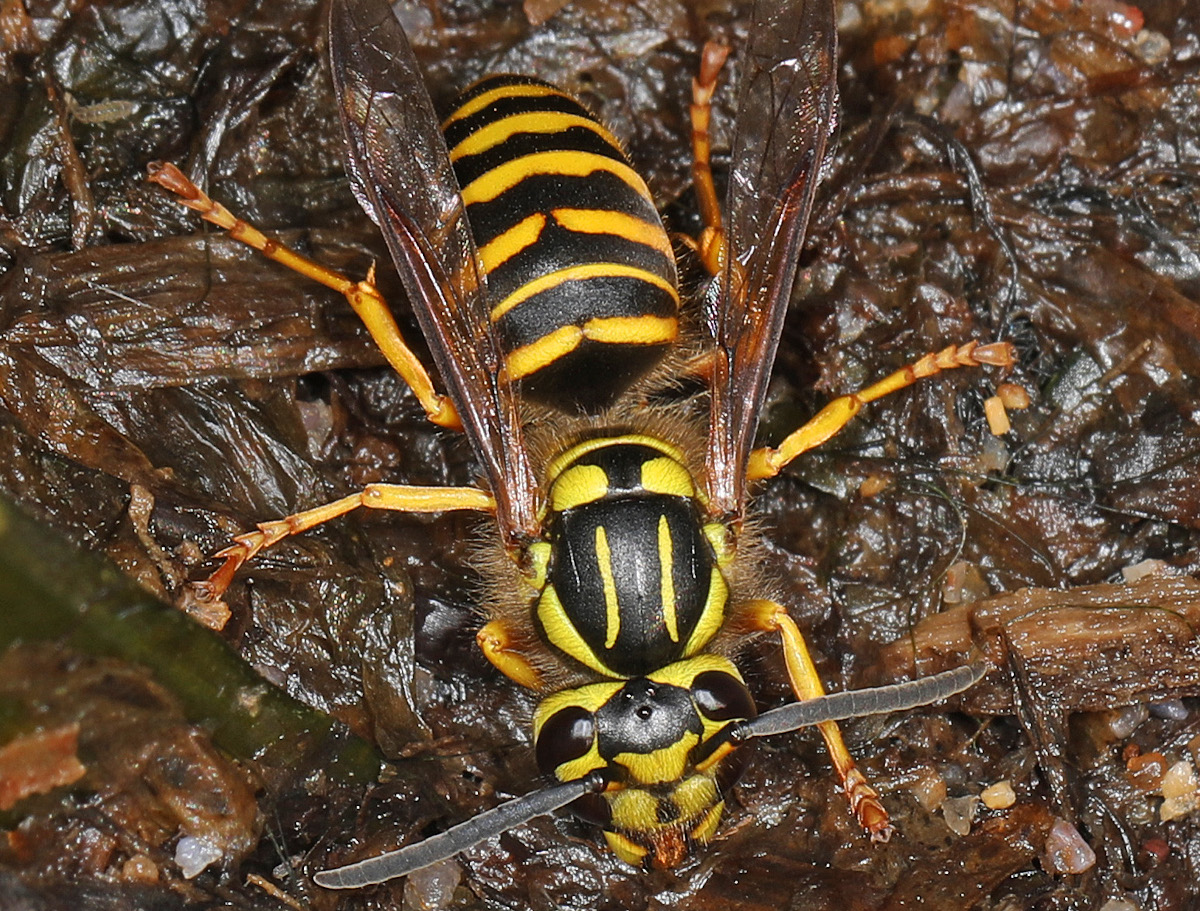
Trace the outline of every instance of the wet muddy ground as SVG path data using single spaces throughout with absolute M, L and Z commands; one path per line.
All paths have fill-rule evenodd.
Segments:
M 1200 243 L 1200 14 L 1188 3 L 844 3 L 840 8 L 842 114 L 763 419 L 762 438 L 776 441 L 829 400 L 946 343 L 1009 338 L 1019 351 L 1013 371 L 958 371 L 871 406 L 848 430 L 761 489 L 756 504 L 772 565 L 832 687 L 860 686 L 952 667 L 980 648 L 998 668 L 955 704 L 845 725 L 852 749 L 894 818 L 896 837 L 874 847 L 855 829 L 814 734 L 758 743 L 717 839 L 674 872 L 635 873 L 606 852 L 596 831 L 566 816 L 538 820 L 398 884 L 336 897 L 311 885 L 312 871 L 440 829 L 537 784 L 526 728 L 532 702 L 476 654 L 472 540 L 488 531 L 467 516 L 354 515 L 274 547 L 237 576 L 219 641 L 71 550 L 102 554 L 150 593 L 179 608 L 197 610 L 186 585 L 215 567 L 204 559 L 254 522 L 331 500 L 372 481 L 467 485 L 476 475 L 465 441 L 431 426 L 342 300 L 211 231 L 143 179 L 149 160 L 173 160 L 225 203 L 323 261 L 357 274 L 388 256 L 348 189 L 324 51 L 320 3 L 0 2 L 0 407 L 0 488 L 36 524 L 2 513 L 0 575 L 0 906 L 28 908 L 486 908 L 1187 909 L 1200 901 L 1200 831 L 1197 795 L 1200 591 Z M 466 1 L 422 6 L 404 16 L 437 103 L 488 71 L 532 72 L 579 92 L 624 140 L 676 231 L 698 230 L 688 171 L 686 104 L 699 46 L 709 36 L 744 46 L 747 4 L 583 1 L 485 7 Z M 761 706 L 787 699 L 779 648 L 748 642 L 742 664 Z M 982 404 L 1005 381 L 1031 396 L 1002 437 L 989 434 Z M 728 157 L 733 91 L 720 91 L 715 114 L 718 176 Z M 415 340 L 402 294 L 381 264 L 381 283 Z

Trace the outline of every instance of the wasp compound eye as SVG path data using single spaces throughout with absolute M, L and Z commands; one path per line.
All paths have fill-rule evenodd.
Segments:
M 536 759 L 542 773 L 551 774 L 561 765 L 584 756 L 591 749 L 595 736 L 595 723 L 591 712 L 581 706 L 570 706 L 556 712 L 545 721 L 538 734 L 536 745 Z
M 757 710 L 749 691 L 741 680 L 726 672 L 713 670 L 700 673 L 694 680 L 692 686 L 692 697 L 697 708 L 704 717 L 712 721 L 747 720 L 756 718 Z

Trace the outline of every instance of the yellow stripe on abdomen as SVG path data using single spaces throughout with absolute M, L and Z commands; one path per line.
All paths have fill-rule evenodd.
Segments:
M 448 126 L 473 115 L 502 99 L 510 97 L 531 97 L 538 98 L 554 96 L 563 96 L 562 92 L 550 86 L 536 83 L 522 84 L 505 83 L 496 88 L 485 92 L 467 101 L 450 114 L 441 124 L 441 129 L 444 133 Z
M 478 250 L 480 260 L 486 272 L 490 272 L 537 242 L 547 223 L 546 216 L 540 212 L 529 216 L 493 239 Z
M 649 246 L 670 259 L 675 255 L 668 236 L 660 222 L 651 222 L 614 210 L 556 208 L 549 213 L 563 228 L 578 233 L 614 235 Z
M 483 153 L 501 144 L 515 135 L 523 133 L 557 133 L 576 127 L 589 130 L 614 147 L 619 149 L 617 142 L 610 132 L 592 118 L 555 111 L 534 111 L 507 116 L 481 127 L 457 144 L 449 153 L 452 162 L 464 157 Z
M 545 274 L 527 283 L 494 306 L 490 314 L 491 321 L 495 323 L 516 306 L 537 294 L 568 281 L 596 278 L 634 278 L 648 283 L 666 292 L 677 305 L 679 301 L 679 293 L 673 284 L 660 276 L 644 269 L 618 263 L 586 263 Z M 603 322 L 599 319 L 590 322 Z M 602 326 L 596 329 L 602 332 Z
M 504 163 L 477 178 L 462 189 L 462 200 L 468 206 L 478 203 L 490 202 L 530 177 L 543 176 L 585 177 L 600 172 L 607 172 L 618 178 L 643 197 L 650 198 L 648 189 L 639 174 L 629 165 L 606 156 L 593 153 L 566 150 L 533 153 Z

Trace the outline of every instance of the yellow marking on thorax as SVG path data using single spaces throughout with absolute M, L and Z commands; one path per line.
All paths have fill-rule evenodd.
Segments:
M 613 174 L 638 193 L 649 198 L 649 192 L 642 178 L 627 164 L 599 154 L 576 151 L 547 151 L 530 154 L 504 163 L 480 176 L 462 189 L 462 198 L 465 205 L 491 201 L 529 177 L 540 175 L 582 177 L 601 171 Z
M 526 553 L 527 564 L 525 572 L 525 577 L 530 586 L 539 592 L 545 587 L 551 553 L 551 544 L 547 541 L 537 541 L 528 546 Z
M 620 613 L 615 580 L 613 572 L 611 552 L 603 526 L 597 526 L 595 533 L 595 546 L 597 561 L 602 580 L 606 610 L 606 633 L 605 648 L 611 650 L 620 632 Z
M 553 511 L 560 512 L 602 499 L 609 492 L 609 478 L 604 469 L 597 465 L 574 465 L 554 480 L 551 490 L 551 507 Z
M 497 101 L 507 97 L 541 97 L 554 96 L 567 97 L 561 91 L 549 86 L 533 84 L 525 85 L 502 85 L 483 93 L 466 102 L 447 117 L 440 126 L 443 131 L 452 123 L 466 118 L 482 110 Z
M 557 133 L 572 127 L 582 127 L 594 133 L 615 148 L 619 148 L 617 141 L 605 128 L 595 121 L 584 116 L 553 111 L 534 111 L 507 116 L 484 126 L 457 144 L 450 152 L 451 162 L 467 156 L 479 154 L 499 145 L 514 135 L 522 133 Z
M 547 584 L 536 602 L 535 610 L 550 643 L 563 652 L 603 675 L 612 678 L 619 678 L 623 676 L 608 668 L 581 635 L 568 615 L 552 584 Z
M 546 470 L 547 480 L 552 481 L 573 463 L 596 451 L 613 446 L 624 445 L 641 446 L 658 451 L 678 462 L 683 463 L 684 455 L 681 449 L 661 439 L 643 434 L 632 433 L 614 436 L 600 436 L 587 439 L 565 450 L 551 460 Z
M 694 481 L 686 467 L 675 459 L 663 456 L 647 460 L 641 467 L 641 484 L 648 492 L 691 499 L 695 493 Z
M 709 593 L 696 625 L 683 649 L 683 656 L 695 656 L 713 637 L 723 624 L 725 617 L 725 610 L 728 600 L 728 586 L 718 565 L 713 567 L 710 574 Z
M 600 262 L 576 265 L 545 274 L 528 282 L 498 303 L 490 312 L 491 321 L 496 322 L 519 304 L 539 293 L 571 280 L 583 280 L 599 277 L 623 277 L 639 279 L 665 290 L 678 302 L 678 292 L 670 282 L 647 270 L 621 264 Z
M 660 221 L 649 222 L 622 212 L 608 210 L 557 208 L 550 213 L 560 225 L 568 230 L 578 233 L 615 235 L 644 244 L 657 250 L 672 260 L 675 255 L 668 236 Z
M 536 212 L 514 225 L 477 250 L 485 272 L 491 272 L 508 260 L 537 242 L 547 222 L 545 214 Z
M 666 515 L 660 515 L 658 530 L 658 545 L 661 577 L 660 588 L 663 616 L 668 635 L 673 642 L 679 642 L 676 596 L 673 579 L 673 543 L 668 521 Z

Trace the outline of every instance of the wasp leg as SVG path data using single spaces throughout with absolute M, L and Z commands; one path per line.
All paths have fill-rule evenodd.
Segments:
M 888 815 L 879 799 L 879 795 L 857 768 L 836 722 L 824 722 L 817 726 L 824 740 L 854 815 L 873 841 L 887 842 L 892 832 Z M 778 632 L 781 638 L 789 680 L 798 699 L 806 701 L 826 694 L 802 634 L 783 606 L 767 599 L 751 603 L 749 614 L 752 621 L 761 629 L 768 632 Z
M 525 651 L 516 645 L 515 638 L 508 623 L 501 618 L 496 618 L 485 624 L 477 633 L 476 640 L 479 647 L 487 659 L 508 678 L 528 689 L 539 691 L 544 687 L 543 675 L 529 659 Z
M 692 168 L 693 184 L 705 226 L 697 245 L 701 260 L 712 276 L 719 273 L 725 245 L 720 205 L 711 168 L 711 137 L 710 133 L 711 103 L 719 72 L 730 51 L 729 47 L 709 40 L 702 49 L 700 69 L 692 84 L 692 101 L 689 108 L 692 125 L 692 139 L 693 157 Z
M 765 447 L 752 451 L 746 476 L 751 480 L 772 477 L 797 456 L 825 442 L 841 430 L 859 411 L 863 405 L 911 385 L 919 380 L 949 369 L 987 365 L 1009 367 L 1015 363 L 1012 343 L 1000 342 L 983 345 L 973 341 L 958 347 L 950 346 L 938 352 L 932 352 L 866 388 L 834 399 L 804 425 L 785 438 L 777 448 Z
M 374 266 L 364 281 L 356 282 L 293 251 L 234 215 L 198 188 L 173 163 L 155 162 L 148 166 L 149 179 L 177 195 L 184 205 L 198 212 L 201 218 L 224 229 L 235 239 L 259 251 L 269 258 L 342 294 L 363 322 L 388 362 L 408 384 L 420 402 L 431 422 L 451 429 L 462 429 L 461 422 L 452 403 L 447 397 L 436 392 L 428 372 L 405 342 L 390 310 L 374 284 Z
M 330 503 L 258 525 L 256 530 L 236 536 L 231 545 L 213 556 L 225 559 L 223 565 L 198 587 L 206 599 L 215 600 L 226 590 L 240 566 L 264 548 L 274 544 L 285 537 L 302 532 L 360 507 L 374 508 L 413 513 L 429 513 L 463 509 L 490 512 L 495 510 L 495 499 L 484 490 L 467 487 L 425 487 L 382 484 L 370 484 L 361 491 Z

